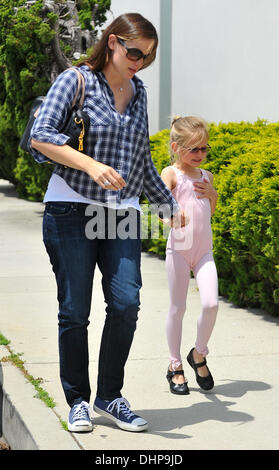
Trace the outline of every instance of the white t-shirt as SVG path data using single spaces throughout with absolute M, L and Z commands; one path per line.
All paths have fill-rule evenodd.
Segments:
M 63 178 L 58 175 L 54 173 L 51 177 L 49 181 L 47 190 L 44 197 L 44 203 L 53 201 L 68 202 L 77 202 L 89 204 L 95 204 L 110 207 L 117 209 L 125 209 L 129 207 L 133 207 L 141 212 L 141 210 L 138 197 L 126 199 L 122 199 L 121 203 L 116 203 L 114 198 L 112 197 L 110 201 L 106 204 L 101 202 L 85 198 L 81 195 L 75 191 L 67 184 Z M 135 85 L 131 79 L 131 83 L 135 94 Z
M 107 203 L 103 203 L 94 200 L 88 199 L 84 197 L 75 191 L 65 182 L 63 178 L 58 175 L 54 174 L 50 178 L 47 190 L 44 197 L 44 203 L 52 201 L 71 202 L 77 202 L 89 204 L 95 204 L 109 207 L 113 208 L 118 209 L 133 207 L 140 211 L 141 211 L 139 202 L 139 198 L 122 199 L 121 203 L 116 203 L 114 197 Z

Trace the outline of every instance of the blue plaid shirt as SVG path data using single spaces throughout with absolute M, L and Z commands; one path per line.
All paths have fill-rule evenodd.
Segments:
M 80 70 L 84 77 L 86 90 L 83 110 L 90 116 L 90 126 L 88 134 L 84 141 L 84 153 L 103 163 L 112 167 L 126 180 L 126 187 L 116 192 L 102 189 L 87 173 L 61 165 L 55 164 L 54 172 L 63 178 L 72 189 L 87 198 L 104 203 L 116 195 L 116 202 L 120 203 L 123 199 L 139 197 L 143 191 L 149 201 L 156 206 L 167 205 L 174 214 L 178 209 L 177 204 L 171 193 L 161 179 L 152 161 L 150 152 L 147 111 L 147 100 L 146 91 L 141 80 L 137 76 L 133 78 L 136 90 L 135 95 L 127 107 L 123 115 L 117 112 L 114 105 L 114 96 L 102 72 L 93 72 L 86 66 L 81 66 Z M 50 89 L 36 119 L 31 132 L 31 137 L 38 141 L 62 145 L 67 144 L 69 137 L 59 132 L 65 121 L 74 98 L 78 83 L 77 75 L 74 70 L 69 69 L 60 74 Z M 30 148 L 31 153 L 37 162 L 42 163 L 50 160 L 35 149 Z

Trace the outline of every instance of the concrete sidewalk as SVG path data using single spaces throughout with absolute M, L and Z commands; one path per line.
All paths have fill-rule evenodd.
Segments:
M 165 377 L 168 364 L 168 352 L 165 334 L 165 319 L 168 306 L 168 289 L 164 262 L 144 253 L 142 257 L 143 287 L 141 293 L 141 309 L 134 341 L 126 368 L 126 377 L 123 394 L 131 404 L 131 409 L 149 421 L 149 431 L 141 433 L 124 432 L 102 417 L 94 415 L 94 432 L 86 434 L 71 434 L 63 429 L 58 417 L 67 422 L 69 408 L 65 401 L 59 378 L 57 335 L 57 306 L 55 280 L 42 242 L 41 229 L 44 205 L 18 199 L 12 185 L 0 179 L 0 333 L 7 338 L 14 353 L 20 353 L 27 371 L 35 378 L 43 378 L 42 386 L 56 403 L 55 408 L 49 408 L 39 399 L 33 386 L 15 366 L 2 360 L 0 364 L 0 400 L 0 430 L 13 449 L 66 450 L 134 450 L 259 449 L 279 449 L 279 377 L 278 373 L 279 353 L 279 321 L 258 311 L 240 309 L 221 299 L 216 326 L 209 345 L 210 351 L 208 363 L 215 380 L 215 388 L 209 393 L 201 392 L 195 381 L 194 372 L 184 360 L 184 369 L 189 381 L 190 396 L 178 396 L 171 394 Z M 96 271 L 89 331 L 90 357 L 90 371 L 92 394 L 91 405 L 95 396 L 98 353 L 105 312 L 100 273 Z M 194 280 L 192 279 L 188 296 L 188 310 L 184 320 L 183 331 L 184 357 L 194 345 L 197 317 L 200 310 L 199 297 Z M 0 346 L 0 359 L 10 354 L 5 346 Z

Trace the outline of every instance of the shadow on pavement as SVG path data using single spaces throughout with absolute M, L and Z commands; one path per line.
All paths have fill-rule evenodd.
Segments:
M 248 392 L 261 391 L 265 391 L 271 388 L 269 384 L 258 381 L 231 380 L 227 379 L 228 383 L 215 386 L 214 391 L 208 392 L 203 392 L 198 388 L 190 388 L 190 393 L 201 393 L 206 396 L 208 402 L 197 403 L 187 406 L 187 396 L 184 400 L 185 406 L 180 408 L 160 409 L 151 409 L 134 410 L 135 413 L 144 417 L 149 423 L 148 433 L 171 439 L 180 439 L 191 438 L 191 436 L 183 433 L 172 432 L 172 430 L 178 429 L 208 421 L 233 422 L 241 424 L 254 420 L 253 416 L 244 412 L 232 410 L 228 407 L 238 404 L 234 401 L 224 401 L 219 397 L 234 398 L 240 398 Z M 116 426 L 108 420 L 102 417 L 94 417 L 94 424 L 104 425 L 114 427 Z

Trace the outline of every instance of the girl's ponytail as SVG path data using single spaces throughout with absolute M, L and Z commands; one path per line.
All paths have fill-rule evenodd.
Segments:
M 177 120 L 178 120 L 182 117 L 178 115 L 176 115 L 172 117 L 171 123 L 171 127 L 173 127 L 173 126 Z

